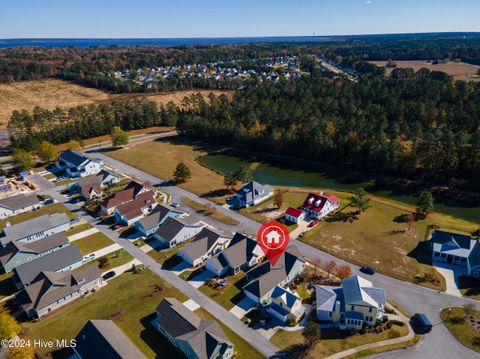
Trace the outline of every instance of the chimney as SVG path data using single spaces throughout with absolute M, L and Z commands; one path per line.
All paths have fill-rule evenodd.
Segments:
M 324 192 L 323 194 L 323 191 L 320 191 L 320 196 L 323 196 Z

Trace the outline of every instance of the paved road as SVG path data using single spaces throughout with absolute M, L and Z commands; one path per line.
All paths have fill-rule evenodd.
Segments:
M 407 282 L 398 280 L 378 273 L 368 278 L 374 285 L 385 289 L 389 297 L 411 313 L 421 312 L 427 314 L 434 325 L 432 332 L 426 335 L 421 344 L 408 350 L 398 350 L 394 352 L 377 355 L 378 358 L 407 358 L 470 359 L 479 356 L 476 352 L 469 350 L 453 338 L 450 333 L 441 322 L 438 312 L 444 307 L 453 305 L 460 306 L 468 302 L 480 303 L 469 299 L 456 297 Z M 102 153 L 95 152 L 90 155 L 94 157 L 99 157 L 106 163 L 115 167 L 120 171 L 128 174 L 142 181 L 148 181 L 154 185 L 165 186 L 163 189 L 171 194 L 173 202 L 179 202 L 183 196 L 199 202 L 215 206 L 217 211 L 225 214 L 239 221 L 241 225 L 231 226 L 205 218 L 208 222 L 212 223 L 218 228 L 228 231 L 238 231 L 256 234 L 260 226 L 259 223 L 221 206 L 215 204 L 176 186 L 166 186 L 163 180 L 109 157 Z M 359 267 L 341 260 L 307 244 L 296 240 L 291 240 L 291 244 L 295 244 L 306 258 L 315 259 L 319 258 L 323 261 L 334 259 L 340 264 L 346 264 L 350 265 L 354 274 L 360 274 Z
M 269 357 L 282 354 L 279 348 L 274 345 L 267 339 L 259 335 L 253 330 L 244 325 L 245 324 L 221 306 L 200 292 L 190 284 L 186 282 L 168 270 L 163 270 L 160 264 L 158 263 L 142 250 L 134 245 L 127 239 L 121 238 L 117 232 L 110 229 L 108 225 L 103 224 L 84 212 L 76 205 L 68 202 L 66 197 L 58 193 L 58 189 L 48 181 L 39 175 L 31 175 L 30 180 L 35 183 L 42 193 L 50 195 L 53 198 L 64 204 L 67 208 L 92 225 L 130 253 L 134 257 L 147 266 L 162 279 L 169 283 L 205 309 L 222 322 L 238 335 L 249 343 L 265 356 Z
M 165 132 L 159 132 L 148 134 L 140 134 L 129 136 L 129 144 L 135 143 L 139 143 L 154 140 L 158 138 L 169 137 L 177 135 L 179 133 L 175 130 L 171 131 Z M 100 142 L 91 144 L 84 146 L 84 150 L 92 150 L 106 148 L 111 147 L 112 143 L 110 140 Z

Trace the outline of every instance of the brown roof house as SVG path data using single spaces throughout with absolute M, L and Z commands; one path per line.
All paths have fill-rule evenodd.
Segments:
M 201 264 L 210 257 L 227 248 L 232 238 L 222 233 L 218 233 L 210 228 L 205 227 L 195 236 L 192 242 L 186 245 L 177 253 L 180 257 L 192 266 L 197 266 Z
M 156 309 L 156 317 L 152 322 L 153 326 L 163 335 L 188 359 L 226 359 L 234 356 L 234 346 L 220 327 L 215 321 L 202 319 L 182 304 L 175 298 L 165 298 Z
M 54 310 L 59 308 L 78 298 L 92 289 L 98 286 L 102 283 L 101 273 L 96 265 L 91 265 L 74 272 L 70 271 L 60 272 L 43 271 L 39 273 L 33 282 L 28 285 L 17 295 L 17 299 L 21 307 L 26 314 L 30 318 L 36 317 L 40 318 Z
M 122 204 L 116 207 L 114 211 L 115 220 L 118 224 L 122 223 L 128 226 L 138 221 L 148 215 L 157 205 L 155 197 L 155 192 L 151 190 L 143 192 L 137 196 L 132 200 Z
M 122 204 L 133 200 L 143 193 L 153 189 L 147 184 L 142 184 L 135 181 L 130 181 L 124 190 L 114 193 L 110 195 L 104 199 L 101 206 L 101 210 L 104 215 L 108 215 L 113 214 L 115 208 Z
M 98 197 L 102 196 L 103 188 L 110 184 L 117 183 L 120 181 L 120 177 L 117 175 L 104 170 L 101 170 L 98 175 L 90 177 L 83 178 L 77 182 L 73 183 L 68 186 L 68 190 L 72 193 L 79 193 L 83 199 L 89 199 Z

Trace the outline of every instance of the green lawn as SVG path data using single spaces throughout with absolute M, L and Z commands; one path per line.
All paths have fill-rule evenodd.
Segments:
M 166 339 L 153 328 L 150 323 L 154 317 L 155 309 L 163 298 L 174 297 L 183 302 L 188 299 L 181 293 L 159 278 L 152 272 L 144 269 L 139 275 L 128 272 L 112 280 L 97 292 L 80 299 L 35 323 L 26 323 L 22 325 L 25 332 L 24 336 L 30 339 L 42 339 L 47 340 L 58 339 L 70 339 L 76 336 L 88 319 L 112 319 L 138 348 L 149 358 L 170 358 L 178 355 Z M 162 291 L 154 291 L 156 284 L 160 287 Z M 41 352 L 46 353 L 50 349 L 41 349 Z
M 322 358 L 352 348 L 369 343 L 396 338 L 404 336 L 408 334 L 408 327 L 404 325 L 403 327 L 394 325 L 391 329 L 385 330 L 380 333 L 352 334 L 332 328 L 326 329 L 322 329 L 322 338 L 310 352 L 308 357 L 313 359 Z M 287 332 L 280 329 L 271 339 L 272 343 L 289 352 L 294 352 L 301 349 L 301 345 L 304 341 L 301 331 Z
M 246 283 L 246 278 L 245 273 L 242 271 L 233 276 L 226 277 L 229 283 L 228 287 L 221 289 L 215 289 L 205 284 L 198 289 L 203 293 L 209 297 L 214 300 L 226 309 L 229 310 L 235 306 L 244 296 L 242 292 L 242 288 Z
M 158 251 L 154 249 L 150 250 L 147 254 L 160 264 L 164 265 L 168 268 L 170 268 L 174 266 L 174 264 L 178 264 L 176 259 L 175 256 L 177 252 L 187 244 L 190 243 L 190 240 L 170 249 L 165 249 Z
M 352 359 L 370 356 L 380 353 L 385 352 L 392 351 L 398 349 L 402 349 L 410 347 L 420 342 L 421 338 L 421 335 L 415 334 L 413 339 L 405 342 L 377 347 L 359 352 L 353 355 L 345 357 L 345 359 Z
M 50 180 L 55 178 L 58 177 L 54 174 L 50 172 L 42 176 L 47 180 Z
M 217 322 L 227 336 L 234 345 L 236 353 L 235 358 L 238 359 L 249 359 L 264 358 L 262 354 L 257 351 L 247 342 L 227 327 L 221 322 L 217 321 Z M 202 308 L 199 308 L 194 312 L 204 319 L 215 320 L 215 318 L 207 311 Z
M 67 237 L 82 232 L 91 228 L 93 226 L 88 223 L 84 223 L 73 227 L 67 231 L 65 233 Z
M 237 225 L 241 223 L 238 221 L 215 210 L 210 210 L 200 203 L 195 201 L 188 198 L 182 198 L 182 202 L 189 207 L 193 209 L 198 213 L 208 216 L 215 220 L 228 225 Z
M 114 242 L 104 234 L 100 232 L 98 232 L 91 235 L 74 241 L 72 244 L 77 246 L 82 254 L 85 255 L 91 253 L 108 246 L 114 244 Z
M 453 307 L 449 308 L 446 308 L 441 311 L 440 315 L 444 323 L 456 339 L 466 346 L 475 351 L 480 352 L 480 331 L 475 329 L 470 323 L 469 319 L 466 316 L 464 308 L 460 307 Z M 472 316 L 476 321 L 480 322 L 480 310 L 475 310 Z
M 110 269 L 112 269 L 125 264 L 128 263 L 134 259 L 134 257 L 127 252 L 127 251 L 123 249 L 120 249 L 107 255 L 102 257 L 96 258 L 94 261 L 88 262 L 81 267 L 87 266 L 93 263 L 100 264 L 100 258 L 104 258 L 104 257 L 108 258 L 108 263 L 105 267 L 101 268 L 101 271 L 104 272 Z
M 3 230 L 6 222 L 10 222 L 11 225 L 23 222 L 39 216 L 47 214 L 60 213 L 65 213 L 71 219 L 77 217 L 74 213 L 70 212 L 63 204 L 59 203 L 52 203 L 54 204 L 47 205 L 33 211 L 20 214 L 6 219 L 0 220 L 0 229 Z
M 11 277 L 12 277 L 12 272 L 5 274 L 0 274 L 0 299 L 2 299 L 11 295 L 17 291 L 17 290 Z

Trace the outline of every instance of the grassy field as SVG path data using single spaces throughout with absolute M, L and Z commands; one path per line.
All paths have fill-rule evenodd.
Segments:
M 395 61 L 398 68 L 411 68 L 417 71 L 421 68 L 426 68 L 432 71 L 439 71 L 444 72 L 458 80 L 476 81 L 480 81 L 480 77 L 470 77 L 466 75 L 476 75 L 478 70 L 480 66 L 463 63 L 450 62 L 442 64 L 427 64 L 422 60 Z M 369 61 L 378 66 L 384 67 L 387 63 L 387 61 Z M 387 68 L 386 73 L 389 77 L 394 68 Z
M 67 237 L 75 234 L 80 233 L 89 229 L 93 226 L 88 223 L 83 223 L 73 227 L 67 231 L 65 233 Z
M 421 341 L 421 335 L 415 334 L 413 339 L 405 342 L 377 347 L 359 352 L 353 355 L 345 357 L 345 359 L 352 359 L 364 357 L 371 356 L 375 354 L 387 352 L 392 351 L 398 349 L 402 349 L 410 347 L 415 345 Z
M 242 288 L 246 283 L 246 278 L 245 273 L 241 271 L 235 275 L 227 277 L 226 278 L 230 284 L 226 288 L 222 289 L 215 289 L 205 284 L 198 289 L 203 293 L 209 297 L 214 300 L 226 309 L 229 310 L 235 306 L 244 296 L 242 292 Z
M 200 203 L 187 198 L 182 198 L 182 202 L 189 207 L 193 209 L 198 213 L 208 216 L 215 220 L 228 225 L 237 225 L 241 223 L 238 221 L 217 211 L 210 211 L 204 206 Z
M 0 220 L 0 228 L 2 231 L 5 226 L 6 222 L 10 222 L 11 225 L 23 222 L 39 216 L 47 214 L 60 213 L 65 213 L 71 219 L 76 217 L 76 215 L 68 210 L 63 204 L 59 203 L 55 203 L 48 205 L 44 206 L 34 211 L 23 213 L 6 219 Z
M 444 308 L 440 314 L 441 318 L 446 326 L 455 337 L 463 344 L 473 350 L 480 352 L 480 330 L 476 330 L 465 317 L 466 317 L 465 310 L 460 307 Z M 475 310 L 472 316 L 478 322 L 480 322 L 480 310 Z
M 401 337 L 408 334 L 408 330 L 407 326 L 398 326 L 394 325 L 391 329 L 378 333 L 356 334 L 349 335 L 345 332 L 340 331 L 336 329 L 322 329 L 322 338 L 310 352 L 308 358 L 316 359 L 321 358 L 352 348 L 369 343 L 390 339 Z M 279 330 L 270 340 L 279 347 L 288 351 L 294 351 L 295 347 L 304 342 L 301 331 L 288 332 Z
M 218 322 L 223 331 L 235 346 L 236 353 L 235 358 L 242 359 L 252 359 L 263 358 L 263 356 L 257 351 L 247 342 L 227 327 L 222 323 Z M 204 319 L 215 320 L 215 318 L 207 311 L 202 308 L 198 308 L 195 313 Z
M 2 105 L 0 109 L 0 128 L 5 128 L 8 121 L 11 115 L 12 111 L 24 109 L 31 111 L 36 105 L 48 109 L 54 109 L 55 107 L 68 108 L 80 105 L 85 105 L 119 99 L 124 99 L 136 97 L 144 97 L 159 104 L 165 104 L 172 101 L 178 105 L 181 105 L 183 98 L 195 93 L 202 93 L 205 97 L 211 92 L 217 95 L 224 93 L 231 97 L 234 91 L 208 90 L 197 90 L 179 91 L 167 93 L 141 94 L 110 94 L 100 90 L 84 87 L 64 81 L 56 79 L 45 79 L 47 80 L 13 82 L 15 83 L 0 84 L 0 98 L 2 98 Z
M 100 232 L 98 232 L 91 235 L 74 241 L 72 244 L 77 246 L 82 254 L 85 255 L 91 253 L 108 246 L 114 244 L 114 242 L 104 234 Z

